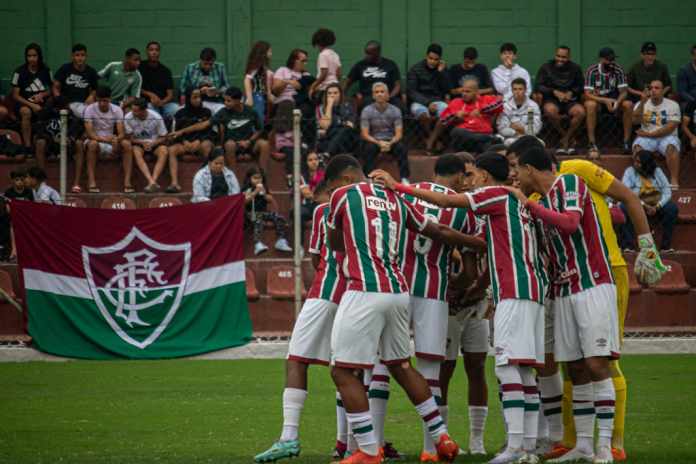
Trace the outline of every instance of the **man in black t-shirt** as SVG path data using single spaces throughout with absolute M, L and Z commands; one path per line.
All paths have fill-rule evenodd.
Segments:
M 682 129 L 684 134 L 688 141 L 689 145 L 692 149 L 696 149 L 696 101 L 687 103 L 683 112 L 682 121 Z
M 173 84 L 173 80 L 171 70 L 160 62 L 160 53 L 161 47 L 158 41 L 150 41 L 146 47 L 148 59 L 140 63 L 139 70 L 142 77 L 142 81 L 141 94 L 149 100 L 149 108 L 154 110 L 167 119 L 172 119 L 179 107 L 174 101 Z
M 54 77 L 53 88 L 53 92 L 54 96 L 63 96 L 68 100 L 70 109 L 76 117 L 82 118 L 85 107 L 95 101 L 95 95 L 97 84 L 99 78 L 96 70 L 90 66 L 86 64 L 87 52 L 86 46 L 82 44 L 75 44 L 72 48 L 72 56 L 71 62 L 65 64 L 59 68 Z
M 12 170 L 10 174 L 12 185 L 5 190 L 4 195 L 11 199 L 21 199 L 30 201 L 34 201 L 33 190 L 27 186 L 25 181 L 26 173 L 24 170 Z
M 372 87 L 375 82 L 382 82 L 386 84 L 390 90 L 389 103 L 401 108 L 403 107 L 400 97 L 401 93 L 400 72 L 395 62 L 381 56 L 381 45 L 378 41 L 370 40 L 365 47 L 365 58 L 357 63 L 352 67 L 344 84 L 344 93 L 348 91 L 353 84 L 357 82 L 359 87 L 358 91 L 355 95 L 359 110 L 373 102 L 372 97 Z
M 16 69 L 11 79 L 12 97 L 19 107 L 19 112 L 23 142 L 25 147 L 31 147 L 32 141 L 32 120 L 38 112 L 40 112 L 50 94 L 52 80 L 50 70 L 43 62 L 42 48 L 34 42 L 25 47 L 25 63 Z
M 494 91 L 489 70 L 484 64 L 476 62 L 478 55 L 477 49 L 473 47 L 469 47 L 464 50 L 462 63 L 453 65 L 448 70 L 448 76 L 450 83 L 450 94 L 456 97 L 460 97 L 464 86 L 464 82 L 471 79 L 475 79 L 478 83 L 479 88 L 478 95 L 494 94 Z
M 35 152 L 37 163 L 44 170 L 47 155 L 56 156 L 60 154 L 60 134 L 61 130 L 60 121 L 60 111 L 69 107 L 68 99 L 64 95 L 51 98 L 41 111 L 37 115 L 35 142 Z M 83 159 L 83 144 L 80 138 L 83 132 L 83 125 L 78 118 L 71 113 L 68 113 L 68 128 L 67 132 L 68 140 L 68 152 L 74 147 L 76 162 L 81 164 Z

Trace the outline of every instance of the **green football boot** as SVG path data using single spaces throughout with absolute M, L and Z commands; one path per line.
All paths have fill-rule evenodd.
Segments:
M 283 459 L 295 457 L 299 456 L 301 449 L 299 440 L 290 440 L 288 441 L 277 441 L 267 450 L 255 456 L 254 461 L 257 463 L 263 463 L 274 462 Z

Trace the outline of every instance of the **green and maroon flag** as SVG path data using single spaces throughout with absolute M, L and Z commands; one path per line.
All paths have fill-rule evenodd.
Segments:
M 164 208 L 133 210 L 114 210 L 66 207 L 15 200 L 11 206 L 21 280 L 25 289 L 30 333 L 36 346 L 42 351 L 63 356 L 98 359 L 119 358 L 166 358 L 192 355 L 245 344 L 251 340 L 252 331 L 246 299 L 242 233 L 244 213 L 243 198 L 237 195 L 209 202 Z

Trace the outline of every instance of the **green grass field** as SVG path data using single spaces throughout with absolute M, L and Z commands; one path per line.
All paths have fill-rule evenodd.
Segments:
M 0 462 L 4 464 L 43 463 L 93 464 L 98 463 L 251 463 L 251 457 L 277 438 L 281 422 L 281 396 L 284 368 L 281 360 L 203 361 L 175 361 L 146 362 L 92 362 L 0 364 Z M 629 381 L 629 407 L 626 437 L 630 463 L 696 463 L 696 441 L 693 437 L 696 383 L 696 365 L 694 356 L 628 356 L 622 362 Z M 328 463 L 335 438 L 334 391 L 326 368 L 315 367 L 310 370 L 310 391 L 301 428 L 303 455 L 291 463 Z M 409 456 L 408 463 L 416 462 L 421 443 L 420 421 L 398 386 L 393 385 L 386 428 L 387 438 Z M 450 403 L 450 432 L 461 443 L 466 443 L 468 426 L 464 374 L 459 365 Z M 486 448 L 493 452 L 503 441 L 503 432 L 492 367 L 489 361 L 490 410 L 486 434 Z M 456 462 L 480 462 L 484 460 L 462 457 Z

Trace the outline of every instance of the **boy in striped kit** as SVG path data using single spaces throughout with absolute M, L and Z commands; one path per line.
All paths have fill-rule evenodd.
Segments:
M 338 304 L 348 284 L 339 269 L 343 258 L 342 254 L 332 251 L 326 244 L 326 220 L 329 212 L 328 203 L 322 203 L 314 211 L 309 251 L 312 255 L 312 259 L 316 272 L 313 282 L 301 311 L 298 316 L 290 339 L 286 365 L 286 387 L 283 393 L 283 413 L 284 419 L 281 436 L 269 449 L 257 455 L 254 460 L 259 463 L 276 461 L 281 459 L 299 456 L 301 450 L 298 432 L 301 414 L 307 395 L 307 378 L 309 365 L 329 365 L 330 357 L 330 337 Z M 340 429 L 345 418 L 340 397 L 337 393 L 337 423 Z M 326 186 L 320 184 L 314 194 L 318 199 L 326 190 Z
M 494 343 L 496 354 L 496 371 L 503 393 L 503 405 L 508 437 L 506 449 L 492 460 L 489 464 L 502 464 L 518 462 L 539 462 L 534 454 L 539 401 L 532 366 L 544 365 L 543 326 L 544 319 L 543 300 L 546 290 L 547 278 L 540 265 L 537 247 L 535 225 L 520 202 L 504 185 L 508 178 L 509 168 L 507 160 L 503 155 L 487 152 L 476 158 L 473 183 L 477 190 L 455 195 L 448 195 L 398 184 L 385 171 L 375 171 L 370 175 L 390 188 L 443 207 L 470 208 L 473 213 L 486 218 L 486 230 L 488 262 L 496 309 L 494 321 Z
M 340 302 L 331 336 L 332 362 L 332 377 L 342 397 L 349 423 L 359 447 L 358 451 L 340 463 L 345 464 L 370 464 L 382 462 L 382 454 L 375 435 L 367 397 L 361 383 L 353 374 L 354 369 L 372 369 L 379 351 L 382 362 L 387 365 L 392 376 L 404 389 L 428 428 L 440 459 L 451 462 L 457 455 L 460 448 L 449 436 L 435 401 L 423 376 L 410 366 L 408 284 L 400 266 L 407 229 L 415 230 L 432 239 L 455 245 L 478 246 L 481 240 L 462 234 L 428 219 L 393 192 L 378 185 L 367 183 L 358 160 L 348 155 L 339 155 L 331 159 L 326 169 L 326 179 L 330 189 L 334 189 L 330 202 L 330 211 L 327 219 L 329 242 L 332 249 L 345 252 L 343 266 L 349 287 Z
M 535 192 L 543 195 L 538 202 L 526 202 L 526 196 L 521 192 L 516 192 L 520 201 L 525 202 L 532 215 L 543 223 L 555 272 L 553 280 L 555 359 L 560 362 L 567 362 L 568 372 L 573 385 L 573 412 L 577 435 L 576 447 L 560 457 L 548 462 L 565 462 L 578 461 L 602 463 L 612 463 L 611 442 L 615 404 L 615 392 L 609 368 L 609 359 L 619 356 L 619 342 L 615 287 L 601 225 L 587 186 L 578 176 L 572 174 L 554 175 L 551 159 L 541 147 L 534 147 L 521 153 L 518 159 L 517 177 L 524 192 L 528 194 Z M 595 415 L 597 419 L 599 432 L 596 453 L 593 444 Z

